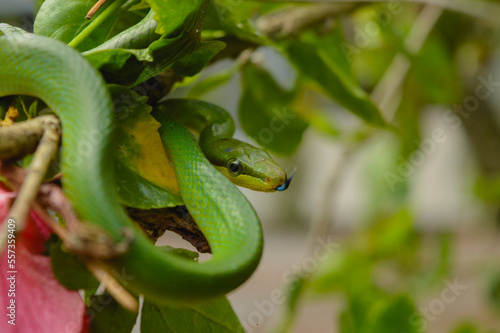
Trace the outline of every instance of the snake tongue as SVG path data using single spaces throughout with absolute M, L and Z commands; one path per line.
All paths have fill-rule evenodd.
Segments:
M 276 190 L 278 191 L 282 191 L 286 190 L 289 186 L 291 182 L 295 172 L 297 170 L 296 166 L 293 171 L 288 178 L 287 177 L 283 185 L 277 187 Z

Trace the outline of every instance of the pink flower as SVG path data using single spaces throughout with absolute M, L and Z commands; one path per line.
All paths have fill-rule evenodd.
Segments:
M 14 247 L 0 249 L 0 333 L 88 333 L 88 326 L 85 322 L 85 304 L 77 291 L 71 291 L 62 286 L 55 278 L 52 271 L 49 257 L 42 254 L 45 248 L 45 243 L 51 232 L 40 216 L 31 210 L 24 230 L 14 238 L 15 242 L 9 240 Z M 0 224 L 4 221 L 8 214 L 10 199 L 15 195 L 8 191 L 4 185 L 0 182 Z

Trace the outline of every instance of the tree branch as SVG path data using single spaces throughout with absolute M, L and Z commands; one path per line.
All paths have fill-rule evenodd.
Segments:
M 13 124 L 7 127 L 0 128 L 0 160 L 12 160 L 20 158 L 34 152 L 43 136 L 45 129 L 59 123 L 59 121 L 57 117 L 53 115 L 43 115 L 36 118 Z
M 40 218 L 63 240 L 63 244 L 71 251 L 80 256 L 94 276 L 103 284 L 111 295 L 125 308 L 131 311 L 137 312 L 138 308 L 138 303 L 135 297 L 133 296 L 108 272 L 100 259 L 106 259 L 129 248 L 127 243 L 131 241 L 130 237 L 126 237 L 126 241 L 118 244 L 113 243 L 110 238 L 102 232 L 98 234 L 96 229 L 89 234 L 94 236 L 91 246 L 84 241 L 89 239 L 88 234 L 91 227 L 83 228 L 78 226 L 87 226 L 78 220 L 75 213 L 60 187 L 51 183 L 40 185 L 40 191 L 35 191 L 38 195 L 38 200 L 33 203 L 31 207 Z M 7 179 L 12 186 L 14 191 L 19 191 L 25 182 L 26 175 L 26 171 L 9 163 L 2 163 L 0 160 L 0 171 Z M 68 228 L 64 228 L 50 217 L 45 209 L 49 208 L 59 213 L 67 224 Z
M 498 26 L 500 22 L 497 17 L 500 17 L 500 4 L 488 1 L 474 0 L 400 0 L 398 1 L 409 3 L 417 3 L 426 4 L 448 10 L 450 10 L 481 19 L 494 26 Z M 278 3 L 282 2 L 299 4 L 300 3 L 306 4 L 309 3 L 328 3 L 332 4 L 334 3 L 338 4 L 343 3 L 365 3 L 382 2 L 379 0 L 253 0 L 255 1 L 267 3 Z
M 322 22 L 331 17 L 348 12 L 358 6 L 356 3 L 322 3 L 307 6 L 293 7 L 294 8 L 284 10 L 277 13 L 272 13 L 259 18 L 256 23 L 258 29 L 267 35 L 276 38 L 284 37 L 289 35 L 293 35 L 309 27 Z
M 190 243 L 201 253 L 210 253 L 211 251 L 210 247 L 206 239 L 184 206 L 179 207 L 147 210 L 142 210 L 134 208 L 128 207 L 127 211 L 129 215 L 147 234 L 154 242 L 167 230 L 174 232 Z

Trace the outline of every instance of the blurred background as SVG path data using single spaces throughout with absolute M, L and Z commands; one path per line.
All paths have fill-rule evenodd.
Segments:
M 493 1 L 352 2 L 292 5 L 279 2 L 220 1 L 237 17 L 249 17 L 251 26 L 278 40 L 292 36 L 315 49 L 320 58 L 364 89 L 381 111 L 384 119 L 400 130 L 394 131 L 368 126 L 356 115 L 347 110 L 314 75 L 307 77 L 277 48 L 261 46 L 252 51 L 242 66 L 241 58 L 216 62 L 194 78 L 177 86 L 171 97 L 195 97 L 221 105 L 239 119 L 236 137 L 262 145 L 274 152 L 277 161 L 290 172 L 297 168 L 291 187 L 286 192 L 269 194 L 242 190 L 253 204 L 261 219 L 265 234 L 265 252 L 259 269 L 249 281 L 228 297 L 247 332 L 456 332 L 500 332 L 499 200 L 500 196 L 500 84 L 499 29 L 500 5 Z M 260 90 L 272 106 L 269 118 L 293 122 L 295 127 L 262 132 L 249 130 L 245 99 L 251 89 Z M 34 4 L 29 0 L 15 1 L 0 0 L 0 20 L 31 30 Z M 167 235 L 159 242 L 186 246 L 176 235 Z

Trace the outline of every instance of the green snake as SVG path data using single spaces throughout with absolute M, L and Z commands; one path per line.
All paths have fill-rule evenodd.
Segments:
M 188 210 L 207 239 L 212 250 L 212 259 L 199 263 L 158 249 L 136 229 L 119 202 L 115 188 L 112 151 L 116 146 L 113 140 L 113 105 L 103 78 L 77 51 L 54 39 L 21 32 L 0 24 L 0 97 L 11 95 L 30 95 L 42 99 L 60 118 L 62 126 L 61 170 L 63 174 L 63 189 L 81 220 L 104 229 L 117 242 L 123 239 L 123 231 L 128 228 L 134 229 L 133 239 L 127 251 L 105 262 L 106 267 L 126 288 L 149 299 L 161 302 L 179 301 L 190 302 L 218 297 L 234 289 L 246 281 L 256 268 L 261 258 L 263 242 L 260 222 L 252 207 L 238 189 L 208 162 L 194 137 L 168 114 L 169 109 L 196 109 L 190 101 L 170 101 L 153 112 L 153 116 L 162 123 L 159 132 L 167 154 L 173 163 L 182 198 Z M 282 190 L 288 187 L 291 177 L 287 179 L 283 170 L 266 174 L 265 169 L 276 164 L 267 160 L 267 154 L 259 150 L 247 152 L 244 144 L 230 139 L 235 124 L 225 121 L 219 109 L 207 107 L 204 115 L 194 116 L 197 120 L 187 125 L 195 127 L 200 131 L 200 144 L 220 161 L 224 154 L 229 160 L 218 163 L 218 169 L 226 167 L 228 177 L 244 179 L 243 183 L 257 189 L 267 183 L 270 190 Z

